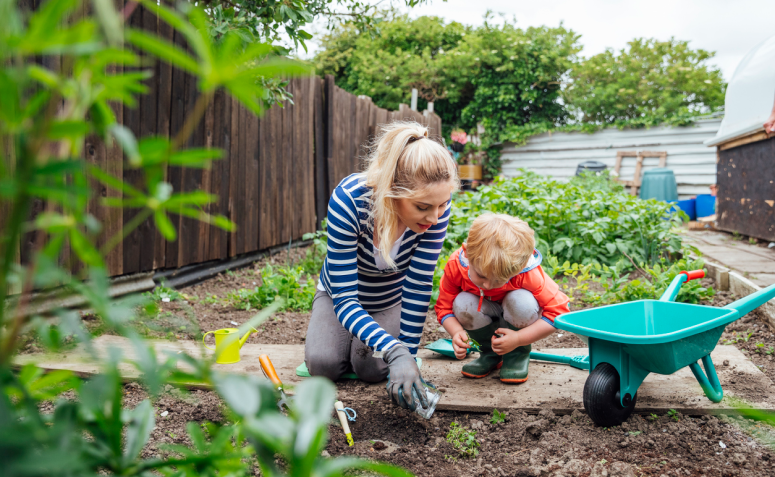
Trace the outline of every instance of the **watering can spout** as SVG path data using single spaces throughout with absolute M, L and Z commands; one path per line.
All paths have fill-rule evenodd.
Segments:
M 247 340 L 250 336 L 253 333 L 258 331 L 254 329 L 251 330 L 249 330 L 243 337 L 239 339 L 239 344 L 240 348 L 243 347 Z
M 775 283 L 765 288 L 753 293 L 725 306 L 725 308 L 738 310 L 738 318 L 742 317 L 766 302 L 775 296 Z

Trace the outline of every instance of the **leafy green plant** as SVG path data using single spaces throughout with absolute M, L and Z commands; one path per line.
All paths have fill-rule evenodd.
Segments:
M 305 273 L 318 275 L 322 267 L 327 251 L 327 243 L 328 239 L 327 228 L 327 219 L 323 219 L 320 230 L 311 233 L 303 234 L 303 240 L 312 240 L 312 245 L 307 251 L 304 259 L 298 264 Z
M 175 290 L 167 287 L 162 284 L 157 286 L 150 292 L 144 293 L 144 296 L 156 303 L 165 302 L 169 302 L 177 300 L 181 298 L 181 294 Z
M 653 413 L 651 413 L 648 417 L 649 420 L 654 421 L 658 420 L 659 418 L 659 416 L 657 414 Z
M 304 274 L 302 267 L 274 267 L 267 265 L 261 271 L 262 284 L 251 290 L 243 289 L 228 293 L 226 298 L 234 308 L 247 310 L 264 308 L 278 299 L 282 299 L 283 310 L 288 309 L 292 310 L 307 311 L 311 309 L 316 289 L 316 282 L 313 276 Z
M 505 422 L 505 420 L 507 413 L 505 412 L 500 412 L 496 409 L 493 409 L 493 414 L 490 419 L 490 423 L 493 424 L 497 424 Z
M 93 475 L 102 474 L 129 476 L 162 475 L 203 476 L 252 474 L 257 463 L 263 476 L 334 476 L 352 469 L 397 476 L 410 475 L 403 470 L 370 461 L 322 458 L 334 395 L 332 383 L 312 378 L 298 387 L 288 416 L 278 412 L 274 388 L 265 380 L 213 371 L 214 358 L 200 359 L 185 354 L 161 355 L 135 331 L 139 309 L 150 302 L 150 296 L 111 297 L 104 255 L 148 218 L 168 241 L 177 239 L 177 231 L 167 214 L 183 215 L 233 231 L 233 224 L 224 217 L 207 214 L 206 206 L 216 198 L 199 191 L 181 193 L 165 180 L 165 167 L 205 168 L 223 154 L 219 149 L 184 149 L 215 91 L 224 89 L 253 112 L 261 113 L 262 88 L 255 77 L 287 77 L 307 70 L 300 64 L 270 55 L 271 48 L 258 44 L 238 52 L 238 39 L 229 33 L 216 45 L 206 30 L 206 13 L 193 3 L 183 2 L 179 11 L 166 6 L 166 2 L 139 2 L 173 29 L 175 38 L 188 44 L 189 51 L 147 32 L 122 27 L 137 2 L 128 2 L 123 12 L 115 11 L 113 1 L 47 0 L 32 12 L 20 11 L 19 2 L 0 0 L 0 209 L 3 215 L 0 230 L 0 375 L 0 451 L 3 475 L 18 477 Z M 143 68 L 158 59 L 191 74 L 200 94 L 197 103 L 173 137 L 136 137 L 117 122 L 111 106 L 133 107 L 150 73 Z M 234 423 L 199 433 L 199 424 L 187 426 L 193 446 L 171 448 L 175 456 L 142 456 L 156 424 L 153 404 L 167 384 L 209 386 L 224 400 Z M 150 397 L 129 410 L 124 400 L 121 352 L 98 353 L 78 311 L 59 308 L 45 321 L 29 311 L 38 304 L 32 290 L 55 288 L 55 296 L 80 298 L 104 328 L 126 337 L 135 355 L 132 363 Z M 68 371 L 45 372 L 31 363 L 16 371 L 13 362 L 25 333 L 37 334 L 48 351 L 60 350 L 67 340 L 79 342 L 101 371 L 85 380 Z M 142 180 L 132 186 L 106 171 L 102 162 L 88 159 L 83 147 L 87 136 L 92 143 L 117 143 L 127 160 L 117 166 L 135 170 Z M 99 216 L 106 206 L 138 212 L 121 230 L 101 241 Z M 241 327 L 240 336 L 283 306 L 278 299 Z M 20 266 L 16 260 L 23 232 L 35 232 L 34 243 Z M 102 188 L 119 192 L 92 201 L 94 191 Z M 29 220 L 33 203 L 45 205 L 44 212 Z M 6 300 L 10 286 L 22 291 L 18 300 Z M 143 62 L 132 49 L 143 51 Z M 74 398 L 60 397 L 67 390 Z
M 460 457 L 476 457 L 479 453 L 480 444 L 476 439 L 477 432 L 461 426 L 455 422 L 450 423 L 450 429 L 446 436 L 446 441 L 453 445 L 454 449 L 458 452 Z
M 670 409 L 667 414 L 669 418 L 670 418 L 677 422 L 679 421 L 679 416 L 678 411 L 677 411 L 674 409 Z

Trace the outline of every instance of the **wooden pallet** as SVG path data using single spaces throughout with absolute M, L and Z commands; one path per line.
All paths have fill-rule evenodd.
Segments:
M 630 186 L 630 195 L 637 195 L 641 184 L 642 167 L 644 158 L 649 157 L 659 157 L 659 167 L 662 168 L 666 166 L 667 151 L 618 151 L 614 171 L 617 176 L 617 181 L 626 186 Z M 624 157 L 625 159 L 630 157 L 636 158 L 635 170 L 633 176 L 633 180 L 629 181 L 618 180 L 618 178 Z

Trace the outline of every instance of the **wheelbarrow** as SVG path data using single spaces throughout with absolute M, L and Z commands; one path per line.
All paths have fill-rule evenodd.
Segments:
M 673 302 L 681 286 L 686 281 L 704 277 L 703 269 L 678 274 L 659 300 L 643 300 L 578 311 L 558 316 L 554 321 L 557 328 L 588 337 L 590 373 L 583 390 L 583 402 L 588 415 L 596 424 L 608 427 L 618 425 L 627 419 L 635 407 L 638 388 L 649 373 L 669 375 L 688 365 L 707 397 L 713 402 L 721 402 L 723 392 L 710 356 L 727 324 L 737 320 L 775 296 L 775 284 L 721 308 Z M 701 359 L 705 372 L 697 363 Z

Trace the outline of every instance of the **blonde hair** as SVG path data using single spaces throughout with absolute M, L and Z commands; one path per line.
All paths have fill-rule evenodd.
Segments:
M 475 266 L 478 272 L 488 278 L 494 278 L 501 282 L 507 281 L 521 271 L 527 264 L 534 251 L 535 245 L 534 232 L 526 222 L 515 217 L 504 214 L 485 213 L 476 218 L 470 228 L 468 238 L 466 242 L 466 254 L 470 264 Z
M 380 241 L 379 252 L 385 263 L 391 268 L 395 268 L 395 262 L 389 255 L 394 243 L 393 236 L 399 223 L 396 199 L 416 197 L 430 185 L 439 183 L 450 182 L 451 192 L 458 189 L 459 183 L 456 166 L 449 153 L 441 144 L 428 138 L 428 129 L 415 122 L 395 121 L 382 127 L 367 159 L 366 176 L 366 186 L 372 188 L 369 225 Z

